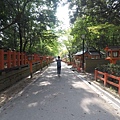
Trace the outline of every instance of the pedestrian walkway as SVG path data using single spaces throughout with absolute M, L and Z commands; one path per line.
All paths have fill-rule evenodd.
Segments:
M 44 73 L 31 84 L 27 87 L 13 99 L 7 103 L 5 105 L 3 110 L 1 111 L 0 116 L 0 120 L 120 120 L 120 111 L 119 109 L 114 107 L 108 103 L 102 98 L 84 82 L 75 74 L 69 69 L 65 63 L 62 63 L 62 70 L 61 77 L 58 77 L 56 73 L 56 64 L 54 61 L 44 72 Z

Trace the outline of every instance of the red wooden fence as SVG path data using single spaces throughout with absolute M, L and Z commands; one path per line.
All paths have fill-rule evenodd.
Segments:
M 107 73 L 101 72 L 97 70 L 95 70 L 95 80 L 97 80 L 97 78 L 104 81 L 104 86 L 106 86 L 108 82 L 111 86 L 112 85 L 118 88 L 118 92 L 120 95 L 120 77 L 117 77 L 113 75 Z M 112 78 L 118 81 L 118 84 L 108 80 L 108 78 Z M 101 77 L 101 75 L 102 75 L 102 76 Z
M 28 58 L 27 54 L 23 52 L 11 51 L 12 50 L 5 51 L 2 49 L 0 49 L 0 70 L 2 70 L 6 68 L 10 68 L 19 66 L 28 64 L 29 62 L 28 63 Z M 39 62 L 46 61 L 47 63 L 51 61 L 52 59 L 52 57 L 50 56 L 41 56 L 38 54 L 33 54 L 34 58 L 32 62 L 35 63 L 35 62 Z

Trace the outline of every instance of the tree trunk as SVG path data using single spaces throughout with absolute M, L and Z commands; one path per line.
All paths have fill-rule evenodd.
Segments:
M 23 45 L 22 36 L 22 32 L 20 23 L 18 23 L 19 28 L 19 32 L 20 44 L 20 52 L 23 52 L 22 47 L 23 49 Z

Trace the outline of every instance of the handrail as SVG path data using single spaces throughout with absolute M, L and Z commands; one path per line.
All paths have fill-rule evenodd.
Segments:
M 111 86 L 112 85 L 118 88 L 118 94 L 120 94 L 120 77 L 119 77 L 106 73 L 96 70 L 95 71 L 95 79 L 96 81 L 99 77 L 99 79 L 104 81 L 104 86 L 108 85 L 107 84 L 108 82 Z M 114 82 L 108 80 L 108 78 L 112 78 L 116 80 L 118 80 L 118 84 Z M 100 76 L 103 75 L 102 77 Z
M 3 70 L 7 68 L 9 69 L 10 68 L 19 66 L 24 65 L 25 65 L 29 64 L 28 55 L 24 52 L 18 52 L 14 50 L 15 51 L 10 50 L 4 51 L 4 49 L 0 49 L 0 70 Z M 33 64 L 35 62 L 40 62 L 41 63 L 43 61 L 47 61 L 45 62 L 49 63 L 54 59 L 50 56 L 42 56 L 38 54 L 32 54 L 34 57 L 33 62 L 32 60 Z

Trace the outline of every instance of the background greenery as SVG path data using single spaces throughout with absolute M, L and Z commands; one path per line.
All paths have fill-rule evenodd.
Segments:
M 76 52 L 81 50 L 82 48 L 83 39 L 81 37 L 84 33 L 85 37 L 85 47 L 93 47 L 102 52 L 106 45 L 111 46 L 120 46 L 120 0 L 63 0 L 1 0 L 0 3 L 1 6 L 0 11 L 0 47 L 6 49 L 10 48 L 15 49 L 21 52 L 37 53 L 49 55 L 55 55 L 59 54 L 59 52 L 63 51 L 61 54 L 63 56 L 67 55 L 70 57 Z M 62 23 L 56 18 L 56 11 L 59 4 L 69 4 L 69 9 L 70 25 L 71 25 L 69 29 L 64 31 L 55 29 Z M 65 35 L 67 39 L 63 39 L 63 40 L 59 42 L 58 38 Z M 67 53 L 64 50 L 62 44 L 66 45 Z
M 84 34 L 85 36 L 84 40 L 85 44 L 85 47 L 93 47 L 97 49 L 99 51 L 104 51 L 104 48 L 107 46 L 120 46 L 120 13 L 120 0 L 70 0 L 66 1 L 69 3 L 69 13 L 71 25 L 71 32 L 68 33 L 72 36 L 72 40 L 73 39 L 70 43 L 69 46 L 72 46 L 69 48 L 69 52 L 71 52 L 73 54 L 78 51 L 80 51 L 82 50 L 82 46 L 83 40 L 81 36 Z M 69 31 L 68 29 L 67 33 Z M 68 40 L 69 42 L 69 39 Z
M 58 37 L 56 34 L 56 33 L 55 29 L 58 24 L 58 21 L 55 15 L 57 7 L 59 3 L 59 0 L 46 0 L 48 1 L 40 0 L 3 0 L 1 1 L 0 2 L 1 7 L 0 10 L 0 47 L 5 49 L 12 48 L 10 49 L 15 49 L 21 52 L 30 52 L 30 53 L 34 52 L 42 54 L 48 54 L 53 55 L 57 53 L 58 53 L 58 43 L 57 39 Z

